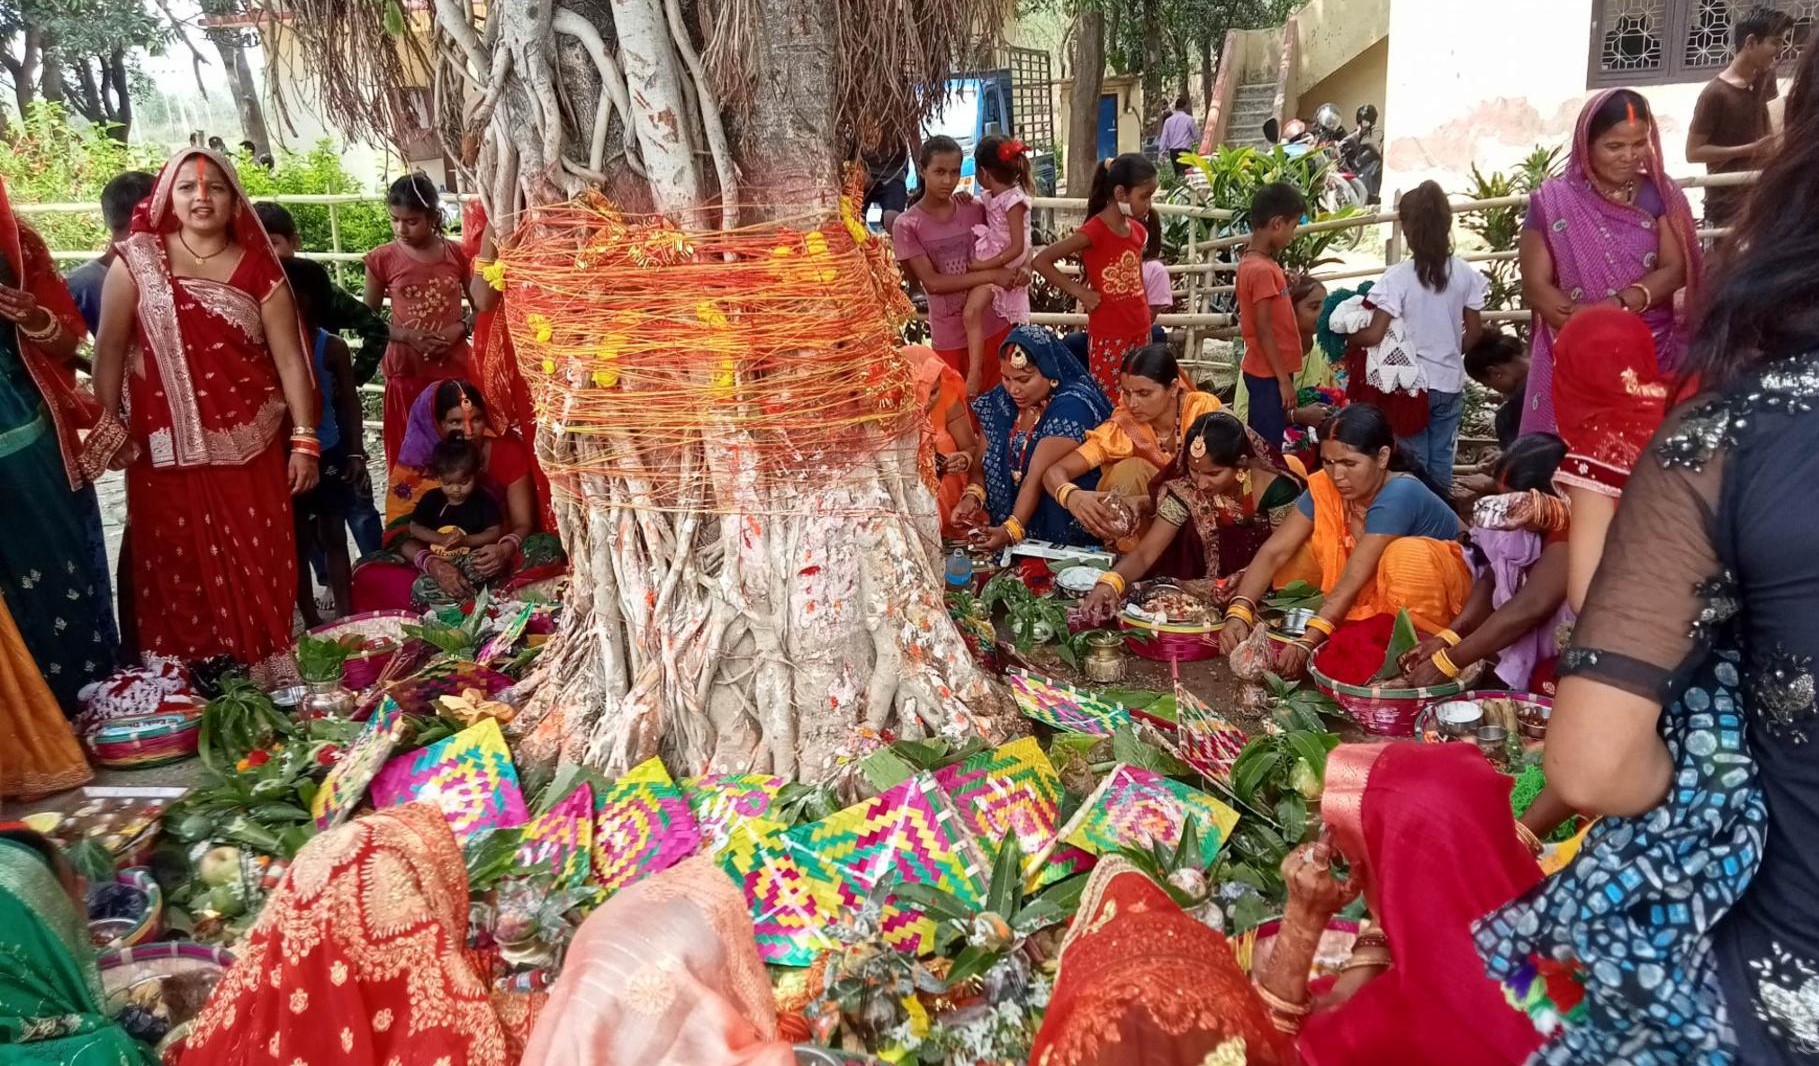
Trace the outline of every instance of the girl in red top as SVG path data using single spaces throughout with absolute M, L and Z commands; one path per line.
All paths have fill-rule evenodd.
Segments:
M 388 296 L 392 303 L 390 341 L 382 366 L 385 382 L 383 419 L 385 452 L 389 464 L 397 461 L 412 403 L 427 387 L 445 378 L 472 377 L 463 302 L 469 287 L 471 267 L 458 246 L 444 237 L 437 190 L 427 175 L 414 174 L 399 178 L 389 189 L 388 204 L 394 240 L 366 254 L 365 304 L 377 311 Z
M 1129 153 L 1101 163 L 1095 173 L 1088 204 L 1088 221 L 1073 235 L 1048 247 L 1035 259 L 1035 267 L 1051 284 L 1075 298 L 1088 311 L 1089 369 L 1109 398 L 1116 395 L 1123 359 L 1128 352 L 1150 342 L 1151 315 L 1140 267 L 1148 232 L 1136 219 L 1147 217 L 1159 183 L 1155 166 L 1141 154 Z M 1085 283 L 1063 276 L 1057 268 L 1058 261 L 1076 255 L 1084 267 Z

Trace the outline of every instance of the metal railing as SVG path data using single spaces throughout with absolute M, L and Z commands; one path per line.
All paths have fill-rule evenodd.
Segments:
M 1197 226 L 1189 225 L 1181 262 L 1166 264 L 1180 311 L 1158 315 L 1157 323 L 1167 329 L 1186 331 L 1187 364 L 1229 369 L 1229 360 L 1203 358 L 1203 341 L 1235 333 L 1236 314 L 1212 308 L 1216 297 L 1227 303 L 1236 290 L 1219 275 L 1235 273 L 1237 264 L 1220 255 L 1249 241 L 1247 232 L 1200 241 Z M 1373 279 L 1402 259 L 1400 213 L 1391 209 L 1310 223 L 1298 228 L 1297 235 L 1335 231 L 1388 227 L 1381 263 L 1316 272 L 1315 278 L 1325 283 Z M 287 205 L 322 206 L 328 208 L 331 250 L 299 252 L 301 256 L 332 264 L 358 263 L 365 253 L 343 249 L 337 208 L 354 204 L 383 203 L 379 194 L 286 194 L 259 198 Z M 1031 202 L 1044 232 L 1056 232 L 1085 215 L 1086 199 L 1036 196 Z M 1191 204 L 1154 203 L 1155 210 L 1163 216 L 1221 223 L 1237 221 L 1238 212 L 1204 203 L 1205 189 L 1190 185 Z M 1452 201 L 1454 217 L 1506 208 L 1527 206 L 1530 196 L 1523 194 L 1491 199 Z M 1753 172 L 1676 178 L 1682 188 L 1736 187 L 1756 180 Z M 99 205 L 79 203 L 20 204 L 14 206 L 21 214 L 99 214 Z M 1080 313 L 1036 313 L 1030 317 L 1034 324 L 1058 327 L 1085 327 L 1087 316 Z M 1508 262 L 1517 258 L 1516 251 L 1482 251 L 1461 254 L 1470 263 Z M 1484 318 L 1494 322 L 1527 322 L 1531 316 L 1525 308 L 1487 312 Z M 59 261 L 86 261 L 100 254 L 95 251 L 53 249 L 51 255 Z M 1723 229 L 1699 230 L 1701 238 L 1723 235 Z M 1063 266 L 1064 272 L 1075 273 L 1078 268 Z

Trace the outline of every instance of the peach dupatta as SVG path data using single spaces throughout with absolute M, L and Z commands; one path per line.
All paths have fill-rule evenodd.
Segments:
M 521 1066 L 794 1066 L 793 1048 L 779 1038 L 770 985 L 758 954 L 744 895 L 711 859 L 698 856 L 620 892 L 588 918 L 574 938 L 562 970 L 527 1047 Z

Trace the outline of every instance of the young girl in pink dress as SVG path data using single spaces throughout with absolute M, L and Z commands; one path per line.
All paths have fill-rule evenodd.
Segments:
M 1034 191 L 1027 147 L 1019 140 L 994 135 L 982 139 L 975 152 L 976 176 L 983 192 L 980 198 L 986 214 L 985 224 L 973 226 L 975 238 L 973 271 L 1027 268 L 1031 255 L 1031 223 L 1029 194 Z M 969 291 L 963 315 L 968 345 L 968 366 L 980 369 L 985 359 L 986 313 L 989 309 L 1013 325 L 1028 323 L 1030 315 L 1028 287 L 1008 289 L 986 283 Z M 969 372 L 966 384 L 969 399 L 978 397 L 982 383 L 976 372 Z

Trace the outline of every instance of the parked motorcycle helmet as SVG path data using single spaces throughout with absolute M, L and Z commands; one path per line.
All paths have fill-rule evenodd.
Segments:
M 1357 110 L 1355 117 L 1358 125 L 1362 127 L 1374 127 L 1378 122 L 1380 116 L 1377 108 L 1373 104 L 1362 104 Z
M 1313 121 L 1314 126 L 1330 133 L 1338 133 L 1342 128 L 1340 114 L 1334 105 L 1328 103 L 1322 105 L 1316 110 Z

